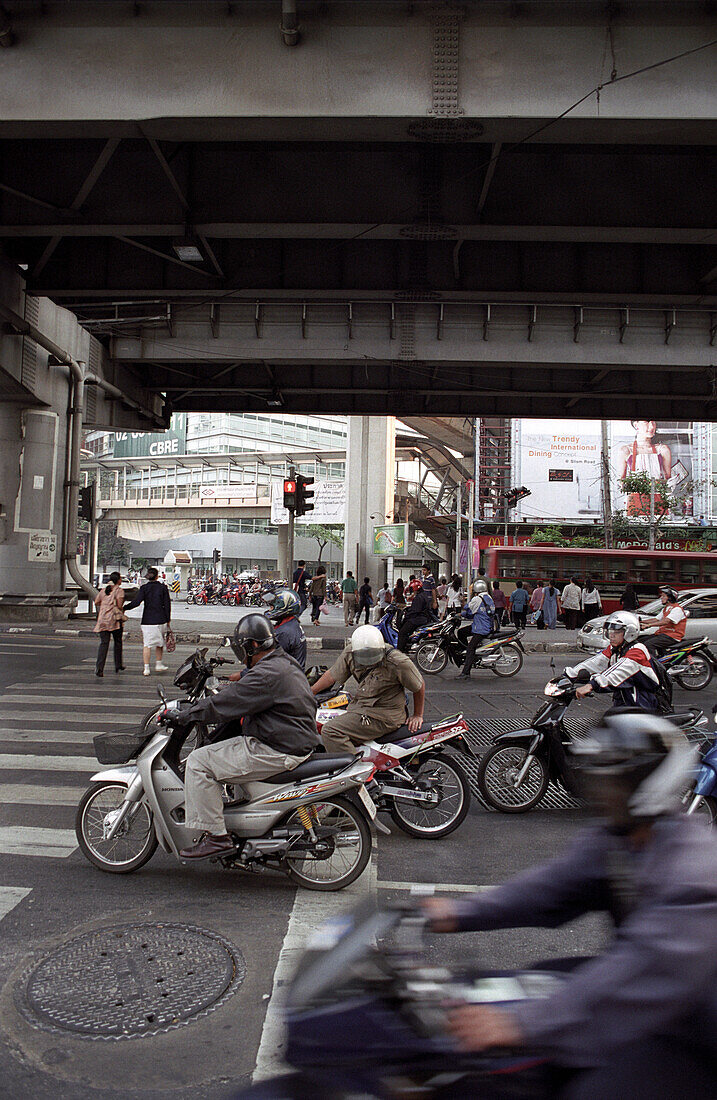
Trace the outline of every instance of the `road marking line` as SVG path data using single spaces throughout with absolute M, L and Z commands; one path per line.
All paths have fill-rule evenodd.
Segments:
M 390 881 L 382 881 L 377 884 L 378 890 L 405 891 L 411 891 L 415 889 L 417 893 L 424 891 L 473 893 L 491 889 L 493 887 L 486 885 L 443 883 L 403 882 Z
M 27 742 L 48 743 L 53 742 L 71 745 L 76 745 L 88 748 L 94 736 L 102 731 L 96 729 L 84 731 L 78 730 L 52 730 L 27 728 L 17 729 L 0 727 L 0 742 L 10 742 L 20 744 Z
M 32 696 L 24 695 L 0 695 L 0 702 L 8 704 L 16 709 L 27 709 L 28 702 L 54 705 L 63 704 L 81 705 L 87 707 L 101 707 L 144 712 L 150 708 L 143 702 L 130 702 L 118 695 L 117 700 L 97 699 L 87 695 L 82 696 L 76 695 L 60 698 L 56 695 L 36 695 Z
M 31 770 L 77 772 L 97 771 L 101 768 L 96 758 L 81 756 L 53 756 L 26 754 L 0 754 L 0 770 Z
M 0 804 L 11 805 L 25 805 L 40 806 L 47 805 L 76 807 L 85 792 L 85 788 L 75 787 L 66 787 L 49 788 L 40 785 L 22 784 L 0 784 Z
M 24 650 L 55 649 L 63 648 L 62 643 L 36 643 L 14 642 L 0 642 L 0 649 L 7 649 L 11 651 Z
M 0 921 L 6 916 L 27 896 L 32 892 L 31 888 L 16 887 L 10 886 L 0 886 Z
M 30 856 L 42 856 L 52 858 L 67 858 L 78 846 L 74 830 L 67 830 L 32 827 L 9 826 L 0 828 L 0 854 Z
M 376 838 L 372 836 L 372 854 L 367 868 L 355 882 L 343 890 L 332 893 L 318 893 L 298 888 L 274 974 L 273 987 L 266 1013 L 252 1081 L 256 1082 L 290 1072 L 283 1058 L 286 1042 L 283 1017 L 283 992 L 292 977 L 309 939 L 319 924 L 356 908 L 363 900 L 376 897 L 377 869 L 377 851 Z

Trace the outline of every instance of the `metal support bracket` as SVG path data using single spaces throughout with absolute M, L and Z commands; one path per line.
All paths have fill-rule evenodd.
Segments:
M 395 340 L 397 335 L 396 324 L 395 303 L 392 302 L 390 306 L 389 336 L 389 340 Z
M 537 322 L 537 306 L 533 305 L 530 319 L 528 323 L 528 342 L 532 342 L 534 332 Z
M 174 320 L 172 313 L 172 307 L 171 303 L 167 303 L 166 310 L 166 321 L 167 327 L 170 337 L 174 338 L 176 332 Z
M 621 322 L 619 328 L 619 343 L 623 344 L 625 335 L 630 323 L 630 315 L 629 308 L 621 309 Z
M 709 345 L 713 347 L 717 338 L 717 314 L 710 314 L 710 338 Z
M 673 331 L 676 326 L 676 310 L 672 309 L 669 314 L 666 314 L 665 327 L 665 337 L 664 341 L 665 345 L 669 344 Z
M 491 320 L 491 304 L 486 304 L 482 328 L 483 332 L 483 341 L 487 341 L 488 339 L 489 328 Z
M 353 339 L 353 311 L 352 304 L 350 301 L 347 305 L 347 339 Z
M 263 307 L 261 303 L 257 301 L 255 305 L 255 315 L 254 317 L 255 333 L 257 339 L 261 339 L 263 335 Z
M 436 335 L 436 339 L 440 341 L 443 337 L 444 315 L 444 306 L 442 302 L 439 307 L 439 312 L 437 324 Z
M 576 308 L 575 313 L 575 319 L 573 329 L 573 339 L 575 343 L 579 343 L 581 330 L 583 323 L 583 307 L 581 306 Z
M 302 305 L 302 316 L 301 325 L 302 339 L 306 339 L 307 334 L 306 330 L 307 326 L 307 309 L 305 301 Z
M 213 302 L 210 307 L 210 326 L 213 339 L 217 339 L 219 335 L 220 309 L 219 305 Z

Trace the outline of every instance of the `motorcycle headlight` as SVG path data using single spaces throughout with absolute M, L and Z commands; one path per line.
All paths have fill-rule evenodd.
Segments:
M 562 689 L 556 684 L 551 681 L 546 684 L 544 691 L 545 696 L 552 697 L 558 696 L 563 693 Z

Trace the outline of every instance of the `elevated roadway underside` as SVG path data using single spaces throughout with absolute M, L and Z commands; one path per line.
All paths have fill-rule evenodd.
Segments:
M 167 397 L 167 410 L 272 410 L 413 415 L 639 416 L 702 419 L 716 416 L 717 266 L 716 112 L 717 32 L 710 4 L 605 3 L 299 3 L 300 44 L 288 50 L 279 33 L 280 3 L 10 4 L 15 43 L 0 53 L 0 242 L 6 257 L 26 269 L 29 292 L 66 305 L 105 345 L 124 376 Z

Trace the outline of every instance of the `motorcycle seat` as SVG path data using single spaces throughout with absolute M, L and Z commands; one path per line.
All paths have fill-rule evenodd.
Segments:
M 342 770 L 355 758 L 352 754 L 337 754 L 319 753 L 293 769 L 275 774 L 261 781 L 279 784 L 299 781 L 326 774 L 332 774 Z
M 493 640 L 505 638 L 509 638 L 515 636 L 519 631 L 515 628 L 501 628 L 490 636 L 490 640 Z

